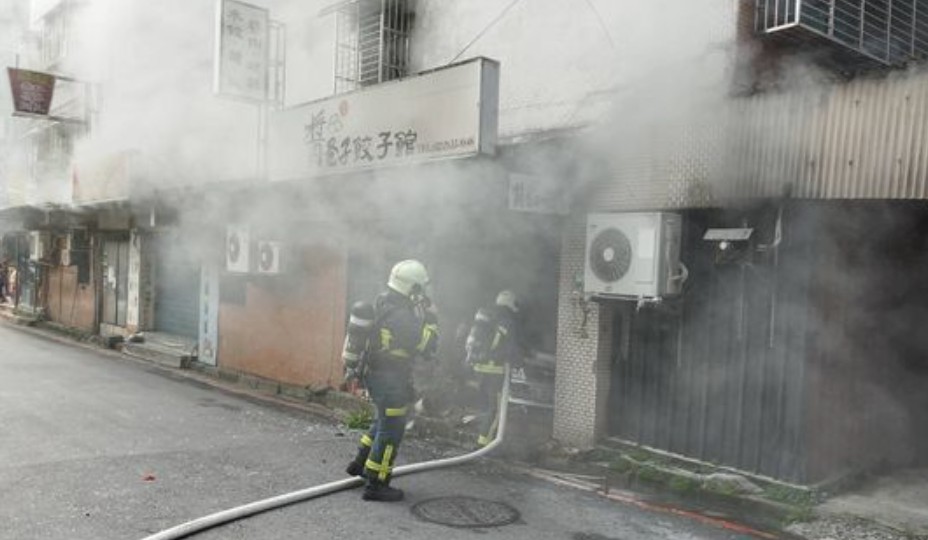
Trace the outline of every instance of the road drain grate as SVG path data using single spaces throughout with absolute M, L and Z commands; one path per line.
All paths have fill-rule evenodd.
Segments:
M 457 528 L 477 528 L 498 527 L 511 524 L 519 520 L 520 516 L 519 511 L 505 503 L 462 496 L 453 496 L 426 500 L 416 504 L 412 509 L 413 514 L 425 521 Z

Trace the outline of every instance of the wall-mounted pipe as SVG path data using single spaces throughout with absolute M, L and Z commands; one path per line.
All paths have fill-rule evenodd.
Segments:
M 362 486 L 364 482 L 363 478 L 352 477 L 265 499 L 209 515 L 181 524 L 146 537 L 142 540 L 176 540 L 233 521 L 241 519 L 277 508 L 316 498 L 337 492 Z M 393 476 L 403 476 L 463 464 L 488 454 L 502 443 L 507 421 L 510 371 L 507 365 L 500 401 L 498 430 L 495 438 L 486 446 L 473 452 L 459 456 L 400 466 L 394 469 Z

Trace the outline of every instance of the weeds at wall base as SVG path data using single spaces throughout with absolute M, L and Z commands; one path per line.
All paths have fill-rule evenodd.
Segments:
M 775 483 L 765 483 L 757 479 L 739 476 L 726 469 L 714 467 L 710 464 L 698 464 L 685 462 L 640 448 L 616 449 L 608 447 L 600 447 L 568 458 L 576 465 L 593 466 L 606 473 L 606 484 L 648 494 L 657 498 L 701 510 L 747 516 L 759 524 L 781 528 L 797 522 L 810 521 L 816 517 L 814 509 L 821 496 L 814 490 L 793 487 Z

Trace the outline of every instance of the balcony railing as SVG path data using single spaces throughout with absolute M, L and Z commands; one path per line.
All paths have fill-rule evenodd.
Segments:
M 860 56 L 884 65 L 897 66 L 928 57 L 928 0 L 756 0 L 756 28 L 759 33 L 767 35 L 787 35 L 794 40 L 809 42 L 828 42 Z

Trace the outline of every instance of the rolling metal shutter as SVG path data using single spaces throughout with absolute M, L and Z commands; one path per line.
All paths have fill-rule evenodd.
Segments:
M 194 338 L 198 337 L 198 315 L 200 288 L 200 265 L 198 260 L 183 247 L 182 241 L 176 233 L 163 233 L 156 236 L 155 275 L 155 327 L 157 331 Z

